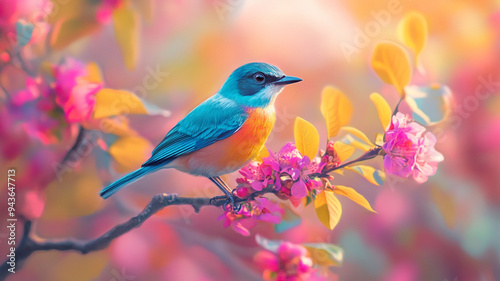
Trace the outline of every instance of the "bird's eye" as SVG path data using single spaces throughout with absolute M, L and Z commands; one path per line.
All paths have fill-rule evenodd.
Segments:
M 253 75 L 253 80 L 260 84 L 264 83 L 266 79 L 263 73 L 259 72 Z

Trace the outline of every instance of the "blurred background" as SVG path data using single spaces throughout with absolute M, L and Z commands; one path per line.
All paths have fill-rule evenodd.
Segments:
M 53 27 L 64 18 L 77 18 L 65 40 L 54 42 L 46 57 L 40 58 L 49 46 L 40 45 L 24 55 L 43 66 L 43 60 L 57 63 L 67 56 L 86 63 L 94 62 L 100 67 L 105 87 L 132 91 L 150 103 L 171 112 L 170 116 L 129 116 L 130 127 L 150 142 L 146 155 L 185 114 L 217 91 L 231 72 L 244 63 L 258 61 L 276 65 L 286 74 L 302 78 L 303 82 L 285 89 L 277 99 L 277 122 L 266 146 L 274 152 L 293 139 L 293 121 L 298 115 L 318 127 L 322 141 L 326 139 L 326 129 L 319 109 L 322 89 L 328 85 L 336 86 L 348 96 L 355 107 L 351 125 L 374 137 L 381 129 L 375 108 L 368 97 L 373 92 L 380 92 L 394 109 L 399 97 L 394 88 L 383 83 L 371 68 L 370 60 L 374 45 L 382 40 L 398 41 L 397 25 L 407 12 L 417 10 L 427 18 L 429 31 L 427 45 L 418 58 L 424 71 L 414 71 L 412 84 L 424 87 L 437 83 L 449 86 L 453 97 L 450 117 L 432 128 L 439 131 L 437 149 L 445 156 L 437 175 L 421 186 L 411 181 L 389 182 L 378 188 L 353 173 L 335 176 L 336 183 L 352 186 L 366 197 L 378 214 L 370 213 L 344 198 L 340 199 L 344 208 L 340 222 L 333 231 L 326 229 L 316 217 L 313 208 L 299 207 L 302 224 L 278 235 L 270 224 L 262 223 L 251 230 L 253 236 L 245 237 L 222 226 L 220 209 L 206 207 L 198 215 L 189 207 L 169 207 L 145 222 L 142 226 L 117 239 L 105 250 L 84 255 L 72 252 L 35 252 L 10 280 L 260 280 L 262 275 L 252 260 L 259 248 L 253 235 L 296 242 L 330 242 L 344 248 L 344 265 L 332 269 L 340 280 L 500 280 L 500 169 L 500 109 L 500 1 L 411 1 L 407 0 L 349 1 L 262 0 L 168 1 L 131 1 L 136 13 L 133 51 L 127 51 L 118 43 L 109 10 L 119 6 L 121 1 L 54 0 L 50 14 L 44 20 Z M 97 152 L 96 145 L 57 179 L 51 164 L 68 150 L 76 137 L 77 129 L 71 127 L 59 141 L 46 144 L 28 136 L 4 117 L 1 128 L 2 170 L 15 166 L 19 171 L 19 213 L 35 219 L 34 231 L 39 237 L 59 239 L 92 239 L 139 212 L 158 192 L 177 193 L 182 196 L 214 196 L 220 193 L 207 179 L 169 170 L 157 172 L 129 186 L 109 200 L 104 201 L 97 194 L 103 186 L 120 175 L 119 169 L 104 169 L 102 163 L 115 165 L 110 157 Z M 3 1 L 2 26 L 16 13 L 31 13 L 44 7 L 41 0 L 29 0 L 30 5 L 20 1 Z M 0 79 L 10 91 L 24 88 L 26 77 L 13 67 L 4 67 Z M 0 239 L 0 248 L 5 254 L 7 245 L 5 233 Z M 134 63 L 123 59 L 123 52 L 133 53 Z M 382 168 L 382 159 L 374 159 L 372 165 Z M 226 178 L 234 186 L 236 173 Z M 404 103 L 401 111 L 409 110 Z

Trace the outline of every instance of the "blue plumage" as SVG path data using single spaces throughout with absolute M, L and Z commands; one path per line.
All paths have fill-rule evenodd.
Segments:
M 144 163 L 141 168 L 123 177 L 104 188 L 99 194 L 104 198 L 108 198 L 124 186 L 137 180 L 147 174 L 163 168 L 178 157 L 197 151 L 223 139 L 230 137 L 242 127 L 248 117 L 247 109 L 251 108 L 266 107 L 273 103 L 277 95 L 285 85 L 302 81 L 298 78 L 286 76 L 277 67 L 264 63 L 249 63 L 235 70 L 226 81 L 218 93 L 206 100 L 192 111 L 175 126 L 169 132 L 159 145 L 153 150 L 151 158 Z

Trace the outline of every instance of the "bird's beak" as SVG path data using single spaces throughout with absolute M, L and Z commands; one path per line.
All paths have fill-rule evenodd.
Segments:
M 302 79 L 296 77 L 288 76 L 284 76 L 284 77 L 274 82 L 275 85 L 285 85 L 294 83 L 302 81 Z

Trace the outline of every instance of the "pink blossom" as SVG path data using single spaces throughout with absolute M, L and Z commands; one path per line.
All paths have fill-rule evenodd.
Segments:
M 432 133 L 426 132 L 419 140 L 418 144 L 418 148 L 414 165 L 413 173 L 413 177 L 417 182 L 422 183 L 427 181 L 428 177 L 434 175 L 436 172 L 438 163 L 444 160 L 443 155 L 435 150 L 436 138 Z
M 96 13 L 96 18 L 101 24 L 105 24 L 111 21 L 112 14 L 113 10 L 120 6 L 122 4 L 122 0 L 105 0 L 100 3 Z
M 95 104 L 95 95 L 102 87 L 102 83 L 96 83 L 87 81 L 85 77 L 87 74 L 84 63 L 71 59 L 66 59 L 63 63 L 53 68 L 53 70 L 55 81 L 56 102 L 64 111 L 66 120 L 71 123 L 75 123 L 82 122 L 90 118 Z
M 240 170 L 240 174 L 244 177 L 239 179 L 239 186 L 237 190 L 237 194 L 247 194 L 261 190 L 269 185 L 274 185 L 275 189 L 279 191 L 278 196 L 291 200 L 294 205 L 300 204 L 302 198 L 307 196 L 309 191 L 320 186 L 321 182 L 318 180 L 309 179 L 309 175 L 313 173 L 319 172 L 324 165 L 320 164 L 318 159 L 310 160 L 308 156 L 302 156 L 293 143 L 288 143 L 277 153 L 270 152 L 270 156 L 263 159 L 262 163 L 256 162 L 252 162 Z M 248 193 L 248 188 L 252 189 Z
M 321 280 L 321 277 L 316 274 L 317 270 L 313 267 L 313 263 L 306 248 L 301 245 L 289 243 L 290 242 L 282 242 L 275 253 L 268 251 L 259 251 L 254 257 L 254 259 L 257 264 L 264 272 L 263 276 L 265 280 L 278 280 L 282 281 L 301 280 Z
M 401 177 L 407 177 L 412 175 L 417 182 L 422 183 L 426 181 L 429 176 L 435 174 L 437 167 L 437 163 L 443 161 L 443 156 L 435 150 L 436 138 L 431 132 L 426 132 L 424 127 L 415 122 L 411 121 L 409 116 L 398 112 L 392 119 L 392 124 L 385 136 L 385 142 L 382 149 L 387 153 L 384 157 L 384 169 L 390 174 Z
M 281 218 L 284 213 L 283 209 L 279 205 L 279 204 L 266 198 L 260 197 L 243 205 L 240 211 L 237 214 L 230 209 L 225 210 L 224 214 L 219 217 L 219 220 L 224 220 L 224 227 L 230 227 L 235 231 L 245 236 L 251 235 L 249 229 L 253 228 L 257 223 L 258 221 L 262 221 L 277 224 L 281 222 Z

